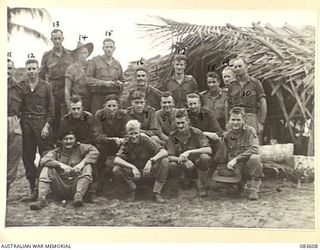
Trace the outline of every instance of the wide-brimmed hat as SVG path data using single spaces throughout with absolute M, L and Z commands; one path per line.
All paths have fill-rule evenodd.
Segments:
M 212 181 L 213 180 L 217 182 L 232 183 L 236 183 L 240 182 L 242 177 L 241 174 L 240 170 L 237 168 L 234 170 L 232 170 L 228 169 L 226 165 L 220 165 L 214 172 L 212 177 Z
M 71 55 L 75 58 L 77 57 L 78 51 L 82 48 L 87 48 L 88 50 L 88 54 L 89 52 L 88 56 L 90 56 L 92 52 L 94 47 L 93 43 L 89 43 L 85 44 L 81 42 L 78 42 L 77 47 L 77 48 L 72 51 L 71 50 Z

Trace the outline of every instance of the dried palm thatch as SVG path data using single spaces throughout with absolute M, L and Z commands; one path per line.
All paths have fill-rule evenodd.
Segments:
M 252 27 L 239 27 L 229 24 L 222 26 L 207 26 L 182 23 L 160 17 L 154 17 L 152 23 L 144 24 L 137 24 L 138 29 L 141 33 L 141 37 L 147 37 L 155 47 L 166 44 L 171 43 L 171 54 L 163 58 L 146 62 L 151 67 L 151 80 L 155 85 L 160 84 L 171 74 L 171 63 L 174 55 L 180 49 L 186 48 L 186 55 L 188 59 L 188 66 L 187 71 L 196 77 L 201 89 L 205 89 L 206 75 L 209 68 L 219 72 L 228 60 L 238 55 L 245 57 L 249 66 L 249 74 L 261 81 L 269 97 L 275 97 L 282 111 L 277 114 L 284 118 L 293 140 L 295 136 L 295 130 L 290 124 L 299 120 L 301 127 L 308 119 L 314 120 L 313 113 L 315 66 L 315 28 L 311 26 L 300 28 L 293 27 L 287 24 L 278 29 L 267 23 L 264 28 L 258 23 L 252 23 Z

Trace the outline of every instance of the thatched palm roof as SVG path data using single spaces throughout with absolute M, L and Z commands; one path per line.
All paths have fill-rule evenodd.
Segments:
M 136 24 L 143 37 L 147 37 L 156 47 L 171 42 L 172 53 L 165 59 L 146 61 L 146 64 L 150 66 L 154 82 L 162 83 L 172 70 L 170 66 L 174 55 L 180 49 L 186 48 L 186 55 L 188 59 L 188 65 L 187 72 L 191 73 L 196 77 L 201 89 L 205 89 L 206 75 L 208 69 L 220 71 L 225 63 L 231 58 L 237 55 L 241 55 L 245 57 L 249 65 L 249 74 L 255 77 L 261 81 L 269 97 L 275 97 L 280 105 L 282 115 L 288 125 L 295 117 L 300 119 L 304 122 L 309 119 L 313 120 L 314 83 L 315 71 L 315 27 L 307 26 L 300 28 L 293 27 L 287 24 L 279 29 L 268 24 L 263 27 L 257 23 L 253 23 L 251 27 L 239 27 L 229 24 L 222 26 L 207 26 L 182 23 L 160 17 L 154 17 L 153 23 L 143 24 Z M 293 139 L 294 131 L 288 126 Z

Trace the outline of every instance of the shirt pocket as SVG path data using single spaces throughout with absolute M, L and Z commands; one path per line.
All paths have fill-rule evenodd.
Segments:
M 37 89 L 35 93 L 32 95 L 33 99 L 34 100 L 29 100 L 32 101 L 36 104 L 38 105 L 42 105 L 45 106 L 46 104 L 46 89 L 44 88 L 41 88 Z

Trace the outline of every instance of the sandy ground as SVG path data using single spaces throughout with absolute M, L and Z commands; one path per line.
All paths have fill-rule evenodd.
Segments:
M 315 229 L 314 183 L 303 183 L 299 189 L 292 183 L 279 179 L 269 177 L 264 180 L 260 193 L 261 199 L 257 201 L 248 201 L 244 194 L 238 196 L 233 187 L 220 186 L 219 190 L 211 189 L 207 198 L 198 198 L 196 189 L 182 190 L 176 185 L 174 181 L 170 180 L 164 191 L 164 196 L 167 200 L 167 204 L 155 204 L 151 198 L 151 186 L 142 186 L 139 191 L 135 202 L 127 202 L 112 198 L 112 187 L 106 186 L 104 196 L 95 197 L 95 203 L 85 203 L 84 207 L 74 208 L 69 200 L 64 207 L 60 201 L 51 200 L 49 206 L 40 211 L 33 211 L 29 209 L 30 202 L 22 202 L 21 199 L 29 192 L 28 183 L 24 176 L 23 167 L 20 167 L 17 179 L 12 186 L 9 199 L 7 200 L 6 227 L 27 226 L 127 226 L 204 227 L 245 228 L 271 228 L 294 229 Z

